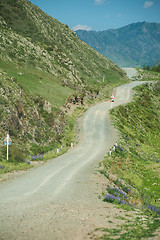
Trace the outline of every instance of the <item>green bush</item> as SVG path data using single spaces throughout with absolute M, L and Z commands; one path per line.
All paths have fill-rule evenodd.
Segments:
M 9 161 L 14 162 L 20 163 L 18 162 L 23 162 L 25 157 L 25 153 L 18 147 L 14 146 L 10 146 L 9 151 Z

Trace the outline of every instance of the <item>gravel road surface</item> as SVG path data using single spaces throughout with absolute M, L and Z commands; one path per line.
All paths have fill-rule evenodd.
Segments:
M 114 227 L 122 221 L 115 217 L 120 215 L 125 216 L 125 211 L 117 209 L 111 204 L 105 203 L 98 197 L 105 188 L 106 179 L 96 172 L 98 164 L 113 145 L 117 138 L 116 132 L 110 122 L 109 117 L 110 102 L 106 102 L 95 105 L 85 113 L 80 122 L 80 140 L 79 144 L 65 154 L 61 156 L 51 160 L 38 168 L 32 169 L 22 175 L 11 180 L 0 184 L 0 240 L 60 240 L 93 239 L 96 233 L 94 228 L 101 227 Z M 116 93 L 114 107 L 130 101 L 131 97 L 131 89 L 137 85 L 142 84 L 142 82 L 132 82 L 132 83 L 118 87 Z
M 132 77 L 137 76 L 137 70 L 134 68 L 122 68 L 126 73 L 129 79 L 132 79 Z

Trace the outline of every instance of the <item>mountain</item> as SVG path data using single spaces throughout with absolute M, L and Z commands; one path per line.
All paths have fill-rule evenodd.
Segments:
M 73 119 L 68 115 L 69 104 L 74 104 L 81 107 L 85 101 L 91 101 L 102 89 L 106 94 L 111 88 L 111 87 L 126 81 L 126 76 L 122 70 L 115 64 L 97 52 L 85 43 L 81 41 L 71 29 L 66 25 L 49 16 L 36 6 L 27 0 L 1 0 L 0 5 L 0 107 L 0 159 L 4 159 L 6 148 L 3 141 L 8 131 L 12 139 L 13 145 L 11 148 L 17 148 L 16 153 L 20 152 L 19 148 L 24 150 L 28 153 L 33 154 L 47 151 L 63 143 L 69 146 L 72 140 L 69 134 L 73 128 Z M 104 75 L 107 75 L 103 83 L 102 80 Z M 68 134 L 68 139 L 66 136 L 66 130 Z
M 78 37 L 100 53 L 111 60 L 117 64 L 121 67 L 138 67 L 146 65 L 150 65 L 159 60 L 160 58 L 160 24 L 156 23 L 138 22 L 139 23 L 134 23 L 118 29 L 110 29 L 110 30 L 95 32 L 97 31 L 91 31 L 77 30 L 76 33 Z
M 52 74 L 57 78 L 65 85 L 69 85 L 73 88 L 81 87 L 85 76 L 85 79 L 90 77 L 97 78 L 101 77 L 110 68 L 117 70 L 117 66 L 93 50 L 79 39 L 73 31 L 66 25 L 49 16 L 27 0 L 1 0 L 0 5 L 1 27 L 2 41 L 0 51 L 1 49 L 1 57 L 4 59 L 12 60 L 36 67 L 44 71 L 46 71 Z
M 159 60 L 154 64 L 152 65 L 154 66 L 156 66 L 160 65 L 160 60 Z

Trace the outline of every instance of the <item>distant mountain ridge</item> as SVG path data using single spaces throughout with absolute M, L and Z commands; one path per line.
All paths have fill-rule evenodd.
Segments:
M 121 67 L 140 67 L 146 65 L 150 65 L 154 63 L 160 59 L 160 24 L 156 23 L 138 22 L 139 23 L 134 23 L 118 29 L 112 29 L 104 31 L 93 31 L 77 30 L 76 33 L 78 37 L 100 53 Z

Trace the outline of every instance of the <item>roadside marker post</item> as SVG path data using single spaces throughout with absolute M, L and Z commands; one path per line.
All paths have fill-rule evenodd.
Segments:
M 113 102 L 111 100 L 111 107 L 112 109 Z
M 114 95 L 112 94 L 110 102 L 111 102 L 111 109 L 113 107 L 114 97 Z
M 9 149 L 9 145 L 13 144 L 12 143 L 12 141 L 8 133 L 7 136 L 4 141 L 4 145 L 7 145 L 7 160 L 8 162 Z

